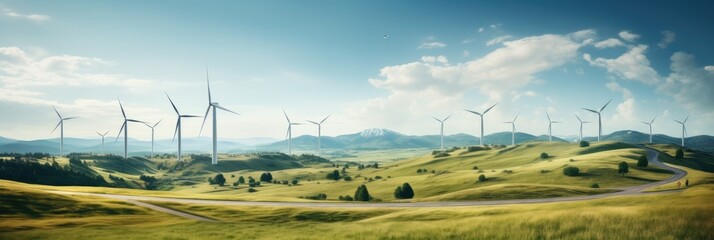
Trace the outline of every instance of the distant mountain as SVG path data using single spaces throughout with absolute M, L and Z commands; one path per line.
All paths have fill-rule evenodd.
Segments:
M 440 147 L 440 135 L 413 136 L 386 129 L 374 128 L 355 133 L 332 137 L 326 136 L 321 137 L 322 150 L 371 150 L 417 148 L 425 148 L 436 149 Z M 257 138 L 253 139 L 221 139 L 218 144 L 219 152 L 237 153 L 242 152 L 278 151 L 286 151 L 288 147 L 288 140 L 272 141 L 268 138 Z M 42 140 L 22 141 L 5 138 L 0 138 L 0 152 L 45 152 L 53 154 L 59 152 L 59 138 Z M 76 152 L 99 152 L 101 140 L 97 139 L 65 138 L 65 153 Z M 630 143 L 644 143 L 649 141 L 649 135 L 636 131 L 624 130 L 602 136 L 604 141 L 616 141 Z M 211 140 L 209 137 L 193 138 L 183 138 L 182 145 L 184 153 L 208 153 L 211 148 Z M 714 152 L 714 136 L 694 136 L 685 139 L 686 147 L 708 152 Z M 444 136 L 445 147 L 479 145 L 479 138 L 466 134 L 461 133 Z M 317 136 L 304 135 L 293 138 L 292 142 L 294 151 L 314 151 L 317 146 Z M 151 152 L 151 142 L 129 138 L 129 145 L 130 156 L 145 155 Z M 484 136 L 484 144 L 511 144 L 511 132 L 498 132 Z M 177 142 L 170 139 L 155 140 L 155 153 L 176 153 Z M 123 137 L 116 142 L 113 137 L 108 137 L 105 142 L 104 153 L 123 154 Z M 532 141 L 548 141 L 548 135 L 536 136 L 519 132 L 514 135 L 516 144 Z M 680 138 L 658 134 L 653 137 L 654 142 L 658 143 L 680 145 Z M 561 138 L 553 136 L 553 141 L 573 142 L 572 137 Z M 597 137 L 585 137 L 584 140 L 594 142 Z

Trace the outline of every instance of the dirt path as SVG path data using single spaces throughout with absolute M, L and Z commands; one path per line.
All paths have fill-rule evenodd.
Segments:
M 140 206 L 186 218 L 202 221 L 216 221 L 204 217 L 198 216 L 151 204 L 144 202 L 145 201 L 170 202 L 188 204 L 200 204 L 230 206 L 256 206 L 289 207 L 330 208 L 373 208 L 377 207 L 390 208 L 406 208 L 439 207 L 474 206 L 519 204 L 545 203 L 577 201 L 597 199 L 615 196 L 636 195 L 659 194 L 657 193 L 646 193 L 642 191 L 650 188 L 672 183 L 681 179 L 687 175 L 686 171 L 663 164 L 658 159 L 658 152 L 645 147 L 650 164 L 665 169 L 675 172 L 670 178 L 660 181 L 642 185 L 626 188 L 618 192 L 593 195 L 568 197 L 537 199 L 524 199 L 480 201 L 440 202 L 414 202 L 380 203 L 338 202 L 267 202 L 243 201 L 190 199 L 125 195 L 94 193 L 59 191 L 47 191 L 56 194 L 73 195 L 96 196 L 126 201 Z

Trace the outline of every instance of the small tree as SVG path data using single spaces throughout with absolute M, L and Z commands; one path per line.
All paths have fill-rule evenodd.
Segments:
M 483 182 L 487 180 L 486 176 L 483 174 L 482 174 L 478 177 L 478 180 L 479 182 Z
M 260 179 L 261 182 L 271 182 L 273 179 L 272 174 L 268 172 L 261 174 Z
M 563 174 L 567 176 L 577 176 L 579 173 L 579 168 L 571 166 L 570 166 L 563 168 Z
M 540 155 L 540 158 L 543 159 L 547 159 L 549 157 L 548 153 L 544 152 L 543 151 Z
M 298 184 L 298 180 L 297 179 L 293 179 L 291 183 L 293 184 L 291 185 L 297 185 Z
M 643 155 L 639 157 L 637 164 L 638 167 L 647 167 L 648 165 L 648 160 L 646 156 L 644 155 Z
M 401 198 L 405 199 L 409 199 L 413 198 L 414 194 L 414 192 L 412 188 L 409 184 L 410 183 L 404 183 L 401 187 Z
M 340 179 L 340 174 L 338 170 L 334 170 L 332 173 L 328 173 L 327 175 L 327 179 L 338 180 Z
M 622 161 L 624 162 L 619 163 L 618 168 L 618 173 L 624 175 L 629 172 L 629 167 L 626 162 Z
M 243 184 L 245 184 L 245 178 L 243 176 L 239 176 L 238 181 L 238 183 Z
M 374 168 L 379 168 L 379 167 L 378 163 L 374 163 Z
M 224 186 L 224 185 L 226 181 L 225 176 L 224 178 L 223 174 L 220 173 L 218 174 L 214 177 L 214 182 L 220 186 Z
M 590 145 L 591 144 L 587 141 L 580 141 L 580 147 L 589 147 Z
M 361 185 L 356 189 L 354 200 L 357 201 L 370 201 L 371 197 L 366 186 L 367 185 Z
M 395 190 L 393 194 L 396 199 L 401 199 L 402 197 L 402 190 L 401 186 L 398 186 Z
M 684 158 L 684 151 L 680 148 L 681 149 L 677 149 L 675 155 L 675 159 L 680 160 Z
M 153 189 L 157 188 L 154 186 L 154 184 L 157 180 L 155 177 L 146 175 L 141 175 L 140 178 L 140 180 L 144 181 L 146 190 L 147 189 Z

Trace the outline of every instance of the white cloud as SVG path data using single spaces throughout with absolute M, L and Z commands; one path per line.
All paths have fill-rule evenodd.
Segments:
M 624 99 L 633 98 L 633 96 L 632 92 L 628 89 L 623 87 L 616 82 L 611 82 L 606 84 L 606 87 L 611 90 L 615 92 L 618 92 L 622 94 Z
M 610 39 L 605 40 L 595 43 L 595 47 L 600 49 L 616 47 L 621 46 L 625 46 L 625 44 L 621 41 L 618 39 L 612 38 L 608 38 Z
M 704 112 L 714 116 L 714 93 L 714 75 L 711 71 L 707 71 L 705 67 L 697 66 L 694 55 L 682 52 L 675 52 L 671 58 L 672 63 L 670 67 L 672 71 L 664 83 L 660 85 L 659 90 L 671 96 L 680 104 L 684 106 L 686 110 Z
M 709 73 L 714 73 L 714 66 L 705 66 L 704 68 L 705 70 L 711 72 Z
M 475 39 L 469 38 L 471 39 L 466 39 L 462 41 L 462 44 L 469 44 L 475 41 Z
M 480 33 L 484 31 L 484 27 L 480 27 L 478 30 L 479 34 Z
M 650 66 L 650 62 L 644 54 L 647 49 L 647 45 L 639 45 L 631 48 L 624 54 L 615 59 L 597 58 L 593 60 L 589 54 L 585 53 L 582 57 L 593 66 L 603 67 L 610 73 L 624 79 L 640 81 L 641 82 L 652 85 L 657 83 L 661 78 L 655 70 Z
M 624 40 L 629 41 L 627 42 L 632 42 L 638 39 L 640 36 L 638 35 L 625 30 L 624 30 L 620 32 L 619 33 L 618 35 Z
M 16 18 L 31 20 L 36 22 L 40 22 L 45 21 L 50 19 L 50 17 L 46 15 L 38 14 L 21 14 L 16 12 L 11 9 L 4 9 L 3 11 L 5 14 L 5 16 Z
M 658 43 L 658 47 L 665 49 L 670 43 L 674 42 L 676 37 L 675 33 L 670 31 L 662 31 L 661 34 L 663 35 L 663 39 Z
M 488 41 L 487 41 L 486 45 L 489 46 L 503 42 L 508 40 L 512 38 L 514 38 L 510 35 L 507 35 L 503 36 L 497 37 Z
M 499 27 L 503 25 L 499 23 L 495 24 L 491 24 L 490 27 L 490 28 L 495 29 L 499 28 Z
M 465 57 L 469 57 L 470 56 L 470 52 L 466 50 L 464 50 L 462 56 Z
M 429 63 L 438 63 L 436 62 L 446 65 L 448 65 L 448 61 L 446 57 L 442 55 L 438 56 L 423 56 L 421 59 L 422 62 Z
M 0 82 L 4 88 L 20 88 L 32 86 L 81 86 L 96 85 L 103 86 L 110 85 L 126 87 L 132 89 L 138 89 L 148 86 L 151 82 L 147 80 L 126 77 L 120 75 L 97 73 L 91 73 L 91 67 L 112 65 L 112 63 L 99 58 L 86 57 L 69 55 L 60 55 L 44 57 L 34 57 L 17 47 L 0 47 Z
M 445 43 L 441 42 L 424 42 L 417 48 L 425 49 L 442 48 L 447 46 Z

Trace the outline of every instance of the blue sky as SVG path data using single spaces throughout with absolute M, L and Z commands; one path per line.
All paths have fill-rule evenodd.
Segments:
M 322 130 L 325 135 L 352 133 L 367 128 L 388 128 L 408 134 L 438 134 L 438 123 L 430 118 L 455 114 L 446 125 L 445 133 L 479 134 L 476 117 L 461 110 L 467 108 L 480 111 L 498 101 L 499 105 L 486 115 L 487 133 L 510 130 L 506 122 L 520 113 L 517 130 L 537 135 L 544 134 L 547 128 L 546 110 L 555 119 L 566 123 L 555 126 L 554 135 L 576 135 L 578 125 L 574 113 L 593 122 L 597 117 L 579 108 L 598 108 L 609 99 L 614 99 L 603 113 L 604 133 L 622 129 L 647 130 L 643 122 L 659 115 L 653 131 L 678 136 L 680 129 L 672 120 L 692 116 L 687 125 L 689 135 L 714 134 L 714 96 L 714 53 L 710 44 L 714 41 L 712 3 L 704 1 L 650 3 L 646 2 L 494 1 L 474 2 L 412 1 L 162 1 L 140 2 L 108 1 L 0 1 L 0 107 L 2 114 L 0 136 L 23 139 L 48 138 L 57 120 L 50 106 L 54 105 L 66 116 L 81 116 L 66 125 L 67 137 L 96 137 L 95 131 L 109 131 L 115 136 L 122 122 L 116 99 L 121 98 L 130 117 L 152 122 L 164 119 L 157 129 L 157 138 L 171 138 L 175 116 L 163 92 L 169 92 L 182 113 L 202 115 L 206 108 L 205 67 L 209 68 L 215 100 L 243 116 L 219 113 L 220 138 L 284 137 L 286 124 L 280 109 L 284 107 L 294 121 L 317 120 L 332 114 Z M 184 136 L 197 136 L 201 120 L 191 119 L 184 122 Z M 133 125 L 131 137 L 149 139 L 150 129 Z M 316 134 L 314 126 L 295 127 L 293 135 Z M 585 135 L 596 135 L 595 124 L 586 127 Z

